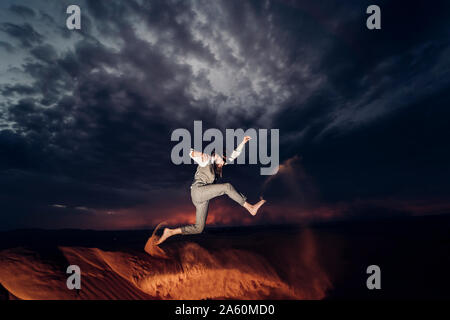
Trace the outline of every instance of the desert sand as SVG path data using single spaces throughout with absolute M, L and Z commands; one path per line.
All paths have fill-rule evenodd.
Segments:
M 450 216 L 444 216 L 334 223 L 314 226 L 219 228 L 207 228 L 203 234 L 192 236 L 174 236 L 161 245 L 161 255 L 150 255 L 143 249 L 152 232 L 147 230 L 121 231 L 65 230 L 21 230 L 0 232 L 0 299 L 219 299 L 360 299 L 448 298 L 450 236 Z M 382 274 L 382 291 L 369 291 L 366 286 L 366 267 L 372 264 L 379 264 Z M 81 290 L 69 290 L 66 286 L 68 265 L 78 265 L 81 269 Z
M 291 259 L 295 262 L 285 270 L 277 270 L 279 260 L 274 264 L 262 254 L 248 250 L 226 247 L 215 250 L 207 249 L 194 242 L 188 241 L 169 241 L 164 248 L 167 257 L 151 256 L 145 252 L 106 251 L 96 248 L 58 246 L 58 251 L 49 258 L 29 249 L 21 248 L 14 248 L 1 251 L 0 260 L 0 281 L 4 289 L 9 292 L 10 298 L 27 299 L 268 299 L 322 299 L 330 285 L 327 277 L 315 260 L 314 240 L 311 233 L 307 232 L 297 239 L 297 245 L 292 245 L 292 257 L 288 256 L 289 250 L 284 250 L 286 254 L 278 259 Z M 65 269 L 69 265 L 79 265 L 82 274 L 80 290 L 67 290 Z

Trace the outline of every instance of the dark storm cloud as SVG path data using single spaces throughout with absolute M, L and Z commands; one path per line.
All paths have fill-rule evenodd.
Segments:
M 52 16 L 45 12 L 41 10 L 39 10 L 39 19 L 45 23 L 49 25 L 51 25 L 56 26 L 56 22 L 55 20 Z
M 51 63 L 54 62 L 57 57 L 57 53 L 51 45 L 46 44 L 33 48 L 30 52 L 33 56 L 39 60 L 47 63 Z
M 184 89 L 192 75 L 188 68 L 174 65 L 170 59 L 131 34 L 127 34 L 127 47 L 120 52 L 113 52 L 91 37 L 77 42 L 74 50 L 58 55 L 50 43 L 35 47 L 30 52 L 35 59 L 27 61 L 23 66 L 24 71 L 34 79 L 34 87 L 43 96 L 19 100 L 8 109 L 8 120 L 14 124 L 12 128 L 26 136 L 23 147 L 10 152 L 9 159 L 35 159 L 31 162 L 8 162 L 6 167 L 38 172 L 58 184 L 63 191 L 67 185 L 87 183 L 93 186 L 84 185 L 72 193 L 55 192 L 55 188 L 44 186 L 41 193 L 30 202 L 30 207 L 36 206 L 42 208 L 46 203 L 59 202 L 96 208 L 100 206 L 119 207 L 131 204 L 124 195 L 113 191 L 118 187 L 128 188 L 131 194 L 138 194 L 143 190 L 148 191 L 158 186 L 162 187 L 175 180 L 174 174 L 167 171 L 170 166 L 170 129 L 186 124 L 171 119 L 172 115 L 190 105 Z M 29 86 L 15 86 L 3 87 L 4 95 L 19 93 L 30 95 Z M 126 64 L 127 72 L 120 74 L 108 73 L 107 68 L 115 69 L 120 62 Z M 68 179 L 56 180 L 51 177 L 60 175 Z M 38 184 L 27 182 L 31 189 Z M 70 198 L 60 197 L 63 193 L 68 194 Z M 134 205 L 141 203 L 133 197 Z M 106 191 L 98 192 L 103 187 Z M 16 141 L 9 139 L 2 141 Z M 176 77 L 180 79 L 177 84 Z
M 2 23 L 0 26 L 0 31 L 1 31 L 7 34 L 11 37 L 16 39 L 20 42 L 23 47 L 28 48 L 34 44 L 38 44 L 42 42 L 44 38 L 41 34 L 34 29 L 29 23 L 25 23 L 21 25 L 10 23 Z
M 25 85 L 18 84 L 14 85 L 6 85 L 0 89 L 2 94 L 3 95 L 7 97 L 10 96 L 14 94 L 23 95 L 30 95 L 36 93 L 37 91 L 34 87 Z
M 429 117 L 424 97 L 428 95 L 435 96 L 433 104 L 434 110 L 440 110 L 446 99 L 443 94 L 448 86 L 445 74 L 449 68 L 449 62 L 445 55 L 448 50 L 448 18 L 443 18 L 449 13 L 448 2 L 439 2 L 432 6 L 425 2 L 417 2 L 407 7 L 397 3 L 388 2 L 380 4 L 383 14 L 383 27 L 389 31 L 380 30 L 379 33 L 369 32 L 363 28 L 352 28 L 361 17 L 357 16 L 353 19 L 345 20 L 336 27 L 337 33 L 345 36 L 346 41 L 334 41 L 319 65 L 326 72 L 329 82 L 327 86 L 313 95 L 303 109 L 293 104 L 286 113 L 280 115 L 280 123 L 285 124 L 284 128 L 288 131 L 292 130 L 293 136 L 301 140 L 305 149 L 317 137 L 325 138 L 326 144 L 318 144 L 315 150 L 321 148 L 325 151 L 314 155 L 314 161 L 338 155 L 338 162 L 334 168 L 347 168 L 335 171 L 345 174 L 352 171 L 349 166 L 364 172 L 368 179 L 372 176 L 364 161 L 356 165 L 352 159 L 361 152 L 378 158 L 379 153 L 389 154 L 393 136 L 402 137 L 408 145 L 410 140 L 402 130 L 396 131 L 395 126 L 387 133 L 380 132 L 378 138 L 382 143 L 377 150 L 370 149 L 370 145 L 356 147 L 360 136 L 368 128 L 380 125 L 376 121 L 372 123 L 363 120 L 381 119 L 384 114 L 396 111 L 397 126 L 416 121 L 410 113 L 411 109 L 399 110 L 401 107 L 414 105 L 419 101 L 423 101 L 417 112 L 417 119 Z M 345 149 L 323 147 L 334 144 L 338 134 L 344 135 L 338 138 L 349 146 Z M 346 132 L 346 130 L 356 128 L 359 120 L 363 125 L 360 131 Z M 390 169 L 385 172 L 378 172 L 377 177 L 391 175 Z M 359 102 L 349 108 L 348 104 L 353 100 Z M 437 81 L 438 70 L 442 70 L 442 74 Z M 427 147 L 423 146 L 423 155 L 427 154 Z M 410 94 L 397 95 L 400 90 Z M 354 177 L 346 177 L 350 184 Z M 340 129 L 333 131 L 325 131 L 329 128 Z M 367 3 L 362 3 L 360 7 L 365 8 Z M 346 186 L 342 191 L 349 190 L 350 186 Z M 305 128 L 300 134 L 298 128 Z M 447 158 L 447 154 L 443 153 L 442 157 Z M 421 92 L 422 98 L 417 96 Z M 429 127 L 430 132 L 435 131 Z
M 25 18 L 32 18 L 36 15 L 34 10 L 28 7 L 20 5 L 11 5 L 9 8 L 9 10 L 20 16 L 24 17 Z
M 12 53 L 15 51 L 15 48 L 10 44 L 6 42 L 2 41 L 0 41 L 0 47 L 4 48 L 7 52 Z
M 144 205 L 173 203 L 179 201 L 174 190 L 188 190 L 194 167 L 173 165 L 170 160 L 171 147 L 170 134 L 174 128 L 192 128 L 194 120 L 203 120 L 204 128 L 279 128 L 281 135 L 281 161 L 297 160 L 292 173 L 277 176 L 266 191 L 268 198 L 295 206 L 299 201 L 310 206 L 318 203 L 392 194 L 412 185 L 401 197 L 419 193 L 421 184 L 433 189 L 431 175 L 441 171 L 440 189 L 443 196 L 450 189 L 445 186 L 445 160 L 449 153 L 438 146 L 446 145 L 442 137 L 449 133 L 440 120 L 449 117 L 439 101 L 447 101 L 445 73 L 449 66 L 446 9 L 444 2 L 436 3 L 429 11 L 436 19 L 422 19 L 421 14 L 427 7 L 413 6 L 404 11 L 401 4 L 382 2 L 383 30 L 365 30 L 365 9 L 369 3 L 317 2 L 271 1 L 176 2 L 162 1 L 141 2 L 140 1 L 82 1 L 82 31 L 68 31 L 52 13 L 51 8 L 38 10 L 41 24 L 1 22 L 0 31 L 20 42 L 25 59 L 15 65 L 28 78 L 2 85 L 0 142 L 1 198 L 12 215 L 1 219 L 13 227 L 15 223 L 14 214 L 35 219 L 43 212 L 51 212 L 48 216 L 81 214 L 77 207 L 89 208 L 85 214 Z M 239 189 L 248 190 L 249 196 L 256 198 L 266 177 L 260 177 L 256 166 L 234 167 L 227 169 L 227 175 Z M 425 153 L 404 165 L 404 153 L 420 153 L 419 146 L 401 149 L 413 136 Z M 9 40 L 0 42 L 1 47 L 13 53 Z M 410 122 L 423 130 L 417 133 L 405 124 Z M 426 167 L 426 154 L 431 154 L 435 160 Z M 424 105 L 432 106 L 437 114 L 428 114 Z M 438 138 L 422 133 L 439 131 Z M 428 118 L 427 124 L 420 128 L 420 119 Z
M 365 15 L 351 15 L 356 10 L 363 13 L 369 3 L 362 2 L 357 5 L 346 3 L 340 3 L 339 19 L 336 18 L 336 7 L 327 3 L 320 6 L 308 6 L 303 3 L 295 3 L 294 7 L 306 9 L 311 16 L 318 16 L 329 22 L 335 20 L 335 24 L 326 23 L 324 29 L 337 36 L 328 42 L 323 56 L 314 67 L 314 72 L 322 74 L 327 81 L 302 103 L 296 103 L 297 96 L 287 103 L 285 112 L 277 114 L 276 125 L 283 128 L 283 136 L 286 143 L 282 151 L 287 157 L 300 151 L 313 168 L 319 161 L 322 166 L 314 173 L 323 177 L 323 182 L 328 186 L 332 180 L 336 182 L 331 189 L 337 199 L 345 195 L 359 195 L 361 189 L 353 180 L 361 174 L 366 177 L 364 189 L 369 189 L 373 192 L 383 192 L 383 187 L 379 184 L 374 185 L 369 182 L 372 176 L 368 165 L 372 161 L 354 163 L 362 151 L 376 159 L 379 153 L 388 153 L 392 139 L 389 134 L 403 137 L 405 141 L 409 140 L 402 131 L 396 132 L 394 128 L 388 133 L 380 133 L 378 138 L 386 147 L 381 146 L 377 150 L 358 145 L 359 137 L 369 128 L 380 125 L 379 121 L 390 118 L 394 112 L 398 114 L 398 124 L 410 122 L 408 107 L 429 95 L 441 95 L 448 86 L 449 59 L 444 56 L 449 51 L 448 40 L 448 19 L 443 17 L 449 13 L 448 3 L 440 1 L 431 7 L 423 1 L 405 7 L 399 3 L 385 2 L 379 4 L 383 13 L 383 29 L 375 32 L 364 29 Z M 377 178 L 384 177 L 389 180 L 391 169 L 379 164 Z M 338 140 L 346 143 L 346 149 L 340 149 L 332 146 Z M 426 117 L 426 108 L 422 106 L 422 117 Z M 339 161 L 335 164 L 324 165 L 329 162 Z M 331 178 L 339 174 L 339 179 Z M 414 179 L 410 175 L 409 184 Z M 428 18 L 435 15 L 436 19 Z
M 289 108 L 289 112 L 280 115 L 282 122 L 292 114 L 301 122 L 292 124 L 292 130 L 296 131 L 299 126 L 305 128 L 304 134 L 316 136 L 327 129 L 350 129 L 365 121 L 395 110 L 399 107 L 406 105 L 415 99 L 414 94 L 420 92 L 426 92 L 425 83 L 434 80 L 436 75 L 432 73 L 433 68 L 440 68 L 439 63 L 444 62 L 442 68 L 448 68 L 448 60 L 441 57 L 448 45 L 445 35 L 447 21 L 443 17 L 448 11 L 448 4 L 441 2 L 432 7 L 421 2 L 406 8 L 399 3 L 388 2 L 379 4 L 383 9 L 383 30 L 372 32 L 364 28 L 365 16 L 361 15 L 346 17 L 345 13 L 330 31 L 338 37 L 330 41 L 323 57 L 314 67 L 314 71 L 323 74 L 328 81 L 311 96 L 307 102 L 301 106 L 293 104 Z M 333 6 L 323 4 L 320 8 L 321 15 L 328 20 L 333 18 Z M 441 19 L 425 19 L 423 12 L 430 12 Z M 350 13 L 356 8 L 346 3 L 341 5 Z M 363 2 L 355 7 L 363 12 L 368 3 Z M 395 95 L 400 91 L 411 91 L 411 95 Z M 435 86 L 445 86 L 445 80 L 441 79 Z M 408 19 L 401 19 L 407 15 Z

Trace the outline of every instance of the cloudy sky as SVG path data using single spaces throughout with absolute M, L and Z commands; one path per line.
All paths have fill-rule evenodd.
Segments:
M 231 182 L 254 203 L 262 193 L 268 201 L 260 216 L 253 219 L 229 199 L 215 199 L 210 207 L 208 225 L 264 224 L 450 213 L 450 153 L 448 145 L 450 109 L 450 3 L 446 1 L 412 1 L 406 5 L 396 1 L 375 1 L 381 8 L 382 30 L 368 30 L 366 8 L 374 1 L 160 1 L 126 0 L 16 1 L 4 0 L 0 3 L 0 229 L 31 228 L 76 228 L 113 229 L 150 227 L 163 220 L 175 223 L 194 222 L 195 214 L 188 191 L 196 165 L 173 165 L 169 153 L 175 144 L 169 138 L 175 128 L 193 129 L 194 120 L 202 120 L 204 128 L 280 129 L 280 172 L 270 177 L 259 175 L 259 165 L 234 165 L 224 170 L 224 182 Z M 66 9 L 72 3 L 81 7 L 81 30 L 68 30 Z

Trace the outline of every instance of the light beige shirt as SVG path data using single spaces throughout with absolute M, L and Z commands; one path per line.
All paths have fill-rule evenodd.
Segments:
M 210 164 L 213 164 L 215 160 L 212 156 L 206 154 L 202 154 L 202 156 L 193 156 L 193 151 L 195 150 L 191 148 L 189 154 L 190 156 L 199 166 L 204 167 Z M 243 142 L 232 152 L 231 156 L 226 158 L 226 164 L 233 162 L 241 153 L 244 145 L 245 143 Z

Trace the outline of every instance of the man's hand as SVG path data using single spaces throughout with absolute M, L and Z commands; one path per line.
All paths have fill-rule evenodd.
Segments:
M 243 142 L 246 143 L 250 140 L 251 140 L 251 137 L 250 136 L 246 136 L 243 138 Z

